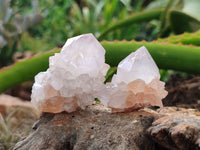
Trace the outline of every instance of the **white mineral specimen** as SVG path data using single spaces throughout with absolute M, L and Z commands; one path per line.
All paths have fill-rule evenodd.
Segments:
M 55 56 L 50 57 L 49 62 L 49 68 L 46 72 L 42 72 L 38 74 L 35 78 L 35 82 L 32 89 L 31 101 L 36 108 L 43 112 L 49 112 L 56 113 L 64 111 L 71 112 L 75 111 L 78 107 L 83 108 L 93 103 L 96 96 L 97 91 L 103 87 L 101 86 L 105 86 L 103 83 L 105 79 L 104 77 L 109 69 L 109 65 L 105 64 L 105 50 L 92 34 L 85 34 L 67 40 L 60 53 L 56 53 Z
M 119 63 L 117 70 L 117 74 L 113 76 L 111 83 L 108 83 L 106 89 L 101 89 L 99 93 L 99 97 L 102 103 L 106 106 L 112 108 L 113 112 L 118 112 L 129 111 L 143 108 L 143 107 L 152 105 L 157 106 L 163 107 L 161 99 L 167 95 L 167 91 L 164 90 L 164 82 L 159 81 L 160 77 L 159 70 L 153 59 L 146 48 L 143 46 L 136 51 L 132 53 Z

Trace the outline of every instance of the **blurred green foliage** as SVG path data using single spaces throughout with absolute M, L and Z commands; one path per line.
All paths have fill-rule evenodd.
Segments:
M 97 37 L 101 36 L 102 40 L 134 40 L 139 41 L 143 40 L 150 41 L 156 40 L 160 37 L 167 37 L 173 34 L 180 34 L 186 32 L 194 32 L 200 29 L 199 14 L 200 0 L 119 0 L 40 0 L 34 0 L 30 1 L 18 0 L 0 0 L 0 67 L 11 64 L 13 60 L 11 59 L 15 51 L 31 51 L 34 53 L 42 52 L 58 46 L 62 46 L 67 39 L 74 36 L 88 32 L 92 33 Z M 159 15 L 152 15 L 149 19 L 150 13 L 154 13 L 155 10 L 161 10 Z M 110 29 L 102 36 L 103 31 Z M 165 70 L 160 73 L 164 75 Z
M 68 0 L 60 1 L 48 0 L 44 2 L 41 0 L 40 7 L 41 12 L 45 15 L 45 19 L 43 24 L 39 28 L 35 28 L 31 31 L 32 35 L 42 37 L 46 39 L 51 43 L 55 45 L 63 44 L 67 38 L 81 34 L 90 32 L 97 36 L 101 33 L 101 31 L 111 24 L 118 20 L 125 18 L 129 14 L 134 13 L 131 5 L 131 1 L 127 0 L 113 0 L 115 1 L 107 0 L 81 0 L 83 1 Z M 135 7 L 139 7 L 141 0 L 134 3 Z M 120 33 L 117 33 L 111 38 L 114 39 Z
M 17 7 L 12 8 L 13 2 L 9 0 L 0 0 L 0 67 L 7 65 L 12 62 L 12 54 L 18 50 L 18 46 L 20 39 L 21 34 L 31 28 L 37 25 L 42 23 L 43 19 L 42 15 L 36 11 L 36 5 L 31 8 L 35 10 L 34 11 L 29 13 L 23 14 L 20 13 L 21 9 Z M 34 4 L 34 2 L 31 3 Z
M 128 0 L 48 0 L 44 1 L 40 0 L 33 0 L 32 3 L 28 2 L 23 2 L 23 0 L 18 0 L 18 2 L 13 3 L 13 6 L 24 9 L 20 12 L 24 13 L 37 11 L 42 13 L 45 19 L 41 25 L 37 27 L 32 28 L 28 29 L 29 37 L 38 40 L 42 39 L 41 43 L 43 43 L 44 47 L 42 47 L 35 52 L 47 50 L 56 46 L 61 46 L 65 42 L 67 38 L 71 37 L 88 32 L 93 33 L 97 37 L 107 28 L 121 20 L 125 19 L 131 15 L 133 15 L 136 13 L 147 10 L 152 10 L 158 8 L 164 8 L 166 9 L 161 16 L 160 19 L 156 19 L 149 21 L 145 21 L 139 24 L 132 22 L 128 26 L 124 26 L 119 29 L 117 29 L 113 32 L 108 33 L 103 39 L 106 40 L 124 40 L 122 39 L 130 40 L 134 39 L 139 41 L 141 40 L 145 40 L 149 41 L 156 40 L 158 36 L 164 37 L 168 36 L 172 33 L 179 34 L 185 31 L 196 31 L 198 28 L 198 6 L 200 6 L 200 2 L 197 0 Z M 181 24 L 176 21 L 178 20 L 172 18 L 181 18 L 177 21 L 181 21 L 184 23 L 185 17 L 189 25 L 185 27 L 185 25 L 181 31 L 175 31 L 179 29 L 179 28 L 175 26 Z M 181 13 L 169 13 L 167 12 L 172 9 L 178 10 Z M 193 21 L 195 25 L 190 25 L 191 20 Z M 38 48 L 33 47 L 32 49 L 30 46 L 30 50 Z M 29 7 L 35 6 L 34 9 Z M 23 50 L 23 46 L 19 49 Z M 187 19 L 189 15 L 191 18 Z M 178 16 L 182 15 L 182 17 Z
M 123 19 L 128 15 L 134 12 L 138 11 L 142 9 L 142 4 L 145 0 L 136 0 L 132 1 L 128 0 L 113 0 L 115 1 L 107 0 L 45 0 L 47 1 L 39 0 L 26 1 L 22 0 L 0 0 L 0 67 L 2 67 L 10 64 L 13 62 L 12 58 L 13 54 L 17 51 L 21 51 L 21 52 L 29 50 L 33 51 L 35 53 L 44 51 L 55 47 L 60 46 L 65 42 L 67 38 L 81 34 L 90 32 L 97 36 L 109 25 L 113 23 L 117 20 Z M 130 39 L 134 38 L 137 32 L 139 32 L 139 25 L 134 24 L 128 30 L 126 29 L 120 30 L 107 36 L 109 40 L 121 39 L 121 32 L 126 37 Z M 132 37 L 130 31 L 132 31 Z

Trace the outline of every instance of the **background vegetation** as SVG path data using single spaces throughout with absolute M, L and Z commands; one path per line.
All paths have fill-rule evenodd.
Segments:
M 165 81 L 170 73 L 169 69 L 191 73 L 199 73 L 198 68 L 199 61 L 197 57 L 199 54 L 196 49 L 199 45 L 199 35 L 198 31 L 200 26 L 199 17 L 199 11 L 200 1 L 196 0 L 111 0 L 48 0 L 44 1 L 40 0 L 27 1 L 21 0 L 0 0 L 0 68 L 11 64 L 19 58 L 29 58 L 31 55 L 49 50 L 56 47 L 61 47 L 68 38 L 81 34 L 90 32 L 94 34 L 100 41 L 105 40 L 109 41 L 118 40 L 132 41 L 132 47 L 137 48 L 137 41 L 143 41 L 142 45 L 149 45 L 148 47 L 159 67 L 165 69 L 160 71 L 162 76 L 161 79 Z M 0 92 L 12 86 L 27 80 L 33 79 L 34 75 L 41 71 L 46 69 L 48 65 L 48 57 L 54 53 L 50 53 L 22 62 L 18 63 L 9 69 L 4 70 L 0 72 L 0 80 L 2 83 L 0 86 Z M 193 45 L 191 50 L 187 56 L 183 54 L 180 59 L 179 53 L 181 55 L 180 46 L 172 47 L 168 46 L 169 50 L 165 51 L 168 55 L 162 60 L 158 58 L 163 56 L 158 53 L 157 48 L 162 48 L 157 43 L 161 43 L 165 45 L 170 44 Z M 119 56 L 126 51 L 130 51 L 126 41 L 122 48 L 116 54 Z M 112 64 L 117 64 L 119 60 L 112 60 L 109 55 L 106 61 Z M 107 51 L 114 50 L 105 42 L 103 44 Z M 174 36 L 185 32 L 195 32 L 192 34 L 185 34 L 178 36 Z M 180 61 L 189 60 L 181 66 Z M 156 39 L 156 44 L 147 44 Z M 12 78 L 8 84 L 6 78 Z M 20 76 L 23 71 L 24 77 Z M 176 65 L 177 61 L 180 64 Z M 193 63 L 195 65 L 190 67 Z
M 200 32 L 198 31 L 200 27 L 200 0 L 44 0 L 34 0 L 30 1 L 20 0 L 0 0 L 0 68 L 4 68 L 0 70 L 0 92 L 4 92 L 5 90 L 25 81 L 33 79 L 34 75 L 48 67 L 48 57 L 59 51 L 59 49 L 52 51 L 47 51 L 57 47 L 61 47 L 68 38 L 85 33 L 93 33 L 102 43 L 108 53 L 106 56 L 106 62 L 113 66 L 109 71 L 106 77 L 107 82 L 116 71 L 116 66 L 119 61 L 129 53 L 140 46 L 145 45 L 148 49 L 161 69 L 160 71 L 162 80 L 166 81 L 167 77 L 174 72 L 181 71 L 180 75 L 188 75 L 189 73 L 200 74 Z M 2 133 L 0 137 L 0 141 L 5 141 L 9 144 L 2 146 L 7 149 L 19 140 L 19 136 L 15 137 L 9 132 L 8 123 L 0 117 L 0 124 L 2 127 Z M 12 64 L 16 62 L 13 66 L 5 69 L 4 67 Z M 25 60 L 18 62 L 19 58 L 28 58 Z M 31 58 L 33 54 L 40 54 L 35 57 Z M 112 44 L 106 41 L 114 41 Z M 162 49 L 165 54 L 161 54 Z M 113 40 L 119 40 L 119 42 Z
M 21 0 L 0 0 L 0 7 L 0 64 L 1 67 L 12 63 L 12 56 L 17 51 L 23 52 L 26 51 L 31 51 L 34 53 L 42 52 L 63 44 L 67 38 L 81 34 L 91 32 L 97 37 L 105 30 L 112 25 L 119 21 L 127 18 L 135 13 L 147 10 L 153 10 L 159 8 L 165 8 L 161 16 L 150 20 L 147 19 L 138 24 L 133 21 L 122 26 L 118 29 L 105 35 L 101 40 L 124 40 L 122 39 L 130 40 L 134 39 L 138 41 L 143 40 L 151 41 L 156 39 L 159 37 L 165 37 L 171 34 L 179 34 L 185 31 L 194 31 L 198 29 L 199 10 L 197 6 L 199 6 L 199 1 L 197 0 L 140 0 L 64 0 L 48 0 L 44 1 L 40 0 L 27 1 Z M 184 25 L 179 22 L 189 18 L 185 17 L 179 20 L 176 13 L 173 17 L 176 18 L 171 23 L 167 15 L 168 9 L 176 9 L 191 15 L 189 19 L 194 24 L 192 27 L 186 26 L 183 30 L 179 29 Z M 185 13 L 180 15 L 186 15 Z

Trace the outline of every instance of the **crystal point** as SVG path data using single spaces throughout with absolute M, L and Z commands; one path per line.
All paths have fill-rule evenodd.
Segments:
M 160 77 L 159 70 L 153 59 L 146 48 L 143 46 L 136 51 L 132 53 L 120 62 L 117 68 L 117 74 L 113 76 L 112 82 L 107 84 L 107 88 L 99 92 L 99 97 L 102 103 L 106 106 L 112 108 L 113 112 L 118 112 L 129 111 L 143 108 L 144 107 L 152 105 L 157 106 L 163 107 L 161 99 L 167 95 L 167 91 L 164 90 L 164 82 L 159 81 Z
M 43 112 L 48 112 L 57 113 L 63 111 L 71 112 L 75 111 L 78 107 L 83 108 L 90 105 L 94 102 L 94 98 L 96 98 L 96 94 L 99 88 L 103 86 L 104 78 L 109 67 L 109 65 L 105 64 L 105 50 L 92 34 L 86 34 L 68 39 L 62 49 L 60 53 L 57 53 L 49 59 L 49 68 L 46 72 L 42 72 L 36 75 L 34 84 L 32 90 L 31 100 L 34 106 L 38 109 Z
M 138 51 L 132 53 L 129 55 L 119 63 L 117 71 L 117 77 L 114 77 L 114 81 L 112 82 L 118 82 L 116 83 L 123 81 L 126 83 L 128 83 L 134 80 L 139 79 L 143 80 L 144 82 L 148 84 L 149 83 L 155 78 L 160 78 L 159 70 L 153 59 L 146 48 L 143 46 L 136 50 Z

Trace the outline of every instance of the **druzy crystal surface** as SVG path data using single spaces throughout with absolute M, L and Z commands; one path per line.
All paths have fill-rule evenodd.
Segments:
M 62 49 L 60 53 L 57 53 L 49 59 L 49 68 L 46 72 L 42 72 L 36 75 L 34 84 L 32 90 L 31 100 L 34 106 L 38 109 L 43 112 L 49 112 L 56 113 L 64 111 L 68 112 L 72 112 L 79 108 L 84 108 L 88 105 L 91 105 L 94 101 L 97 91 L 104 86 L 103 81 L 104 83 L 106 73 L 110 65 L 105 64 L 105 50 L 92 34 L 85 34 L 79 36 L 68 39 Z
M 160 81 L 160 77 L 159 70 L 153 59 L 146 48 L 143 46 L 136 51 L 132 53 L 119 63 L 117 70 L 117 74 L 113 76 L 112 81 L 106 85 L 106 88 L 101 90 L 99 94 L 99 97 L 102 103 L 106 106 L 112 108 L 113 112 L 119 112 L 135 110 L 140 109 L 144 107 L 152 105 L 153 106 L 157 106 L 164 107 L 161 100 L 167 95 L 167 91 L 165 91 L 164 87 L 165 83 Z

